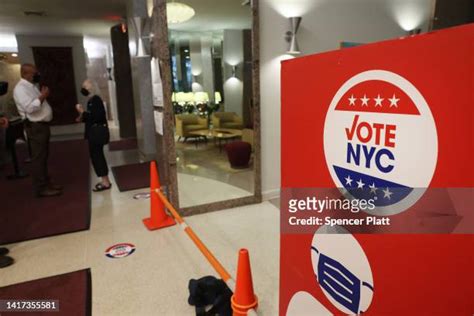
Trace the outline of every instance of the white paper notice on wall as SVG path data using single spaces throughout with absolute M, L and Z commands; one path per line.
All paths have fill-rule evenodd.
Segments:
M 163 99 L 162 84 L 160 83 L 154 83 L 153 86 L 153 104 L 156 108 L 157 107 L 163 106 Z
M 152 82 L 153 90 L 153 104 L 156 108 L 157 107 L 163 106 L 163 92 L 162 83 L 160 75 L 159 63 L 158 59 L 154 58 L 152 58 L 151 63 Z
M 156 133 L 163 135 L 163 113 L 155 110 L 154 112 L 155 126 Z

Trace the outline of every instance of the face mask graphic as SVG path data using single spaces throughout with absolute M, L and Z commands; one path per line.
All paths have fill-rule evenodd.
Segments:
M 373 291 L 373 287 L 369 284 L 365 282 L 361 282 L 361 280 L 339 262 L 319 252 L 315 247 L 311 247 L 311 250 L 316 252 L 319 256 L 317 271 L 317 278 L 320 285 L 332 298 L 355 314 L 359 314 L 365 311 L 360 311 L 361 289 L 363 285 Z

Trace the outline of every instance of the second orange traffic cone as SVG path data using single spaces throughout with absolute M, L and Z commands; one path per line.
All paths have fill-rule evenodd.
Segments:
M 248 249 L 241 249 L 239 252 L 238 265 L 237 269 L 236 284 L 234 294 L 231 298 L 231 303 L 233 311 L 233 316 L 242 316 L 247 315 L 247 312 L 251 309 L 255 309 L 258 304 L 258 298 L 254 293 L 252 277 L 249 256 Z
M 150 165 L 150 200 L 151 204 L 150 213 L 150 217 L 142 220 L 143 222 L 149 230 L 154 230 L 170 226 L 175 225 L 173 218 L 166 214 L 164 205 L 157 194 L 155 192 L 156 189 L 160 189 L 161 185 L 160 185 L 157 167 L 156 162 L 152 161 Z

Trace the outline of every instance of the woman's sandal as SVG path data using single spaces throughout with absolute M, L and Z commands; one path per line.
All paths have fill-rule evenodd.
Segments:
M 104 186 L 102 183 L 98 183 L 94 186 L 96 187 L 92 190 L 95 192 L 99 192 L 103 191 L 108 190 L 112 187 L 112 184 L 108 185 L 110 186 Z

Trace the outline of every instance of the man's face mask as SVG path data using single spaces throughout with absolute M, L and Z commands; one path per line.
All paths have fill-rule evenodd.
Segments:
M 317 276 L 318 282 L 321 286 L 332 298 L 355 314 L 359 314 L 366 311 L 360 311 L 361 289 L 362 285 L 373 291 L 373 287 L 369 284 L 365 282 L 361 282 L 361 280 L 339 262 L 321 253 L 316 248 L 311 247 L 312 251 L 315 251 L 319 256 L 317 271 Z
M 39 83 L 41 79 L 41 77 L 40 72 L 39 74 L 38 72 L 34 74 L 33 77 L 33 83 Z

